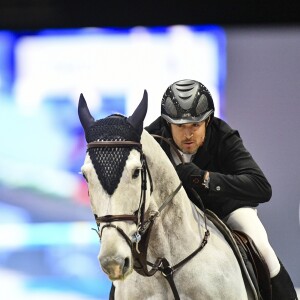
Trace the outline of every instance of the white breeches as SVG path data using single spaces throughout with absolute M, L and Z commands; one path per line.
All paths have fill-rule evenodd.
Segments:
M 268 237 L 266 231 L 257 214 L 257 209 L 252 207 L 244 207 L 238 209 L 234 211 L 225 218 L 225 222 L 230 228 L 246 233 L 254 242 L 264 259 L 269 269 L 271 279 L 278 274 L 280 270 L 280 264 L 276 255 L 268 240 Z

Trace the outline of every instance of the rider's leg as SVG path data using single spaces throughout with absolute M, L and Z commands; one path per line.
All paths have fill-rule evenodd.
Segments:
M 243 207 L 232 212 L 226 219 L 226 224 L 231 228 L 235 230 L 241 231 L 247 234 L 252 239 L 259 250 L 265 261 L 269 269 L 271 279 L 279 273 L 280 268 L 280 264 L 278 259 L 275 253 L 268 240 L 268 237 L 265 229 L 258 217 L 256 208 L 248 207 Z
M 226 224 L 231 228 L 235 230 L 241 231 L 245 233 L 250 236 L 259 250 L 265 261 L 269 269 L 271 279 L 272 289 L 272 299 L 275 300 L 280 299 L 293 300 L 297 299 L 297 297 L 293 284 L 289 275 L 283 266 L 279 261 L 275 253 L 268 240 L 268 237 L 265 229 L 263 225 L 258 217 L 256 208 L 248 207 L 243 207 L 232 212 L 225 220 Z

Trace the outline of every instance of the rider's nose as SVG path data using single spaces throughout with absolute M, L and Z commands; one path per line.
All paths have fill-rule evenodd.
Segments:
M 184 135 L 185 135 L 185 138 L 189 139 L 193 137 L 193 133 L 190 131 L 186 131 Z

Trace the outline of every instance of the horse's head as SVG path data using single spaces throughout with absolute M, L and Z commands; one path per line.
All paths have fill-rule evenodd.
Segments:
M 142 151 L 140 142 L 143 129 L 143 123 L 147 110 L 147 94 L 145 90 L 143 98 L 133 114 L 129 118 L 119 115 L 114 115 L 95 121 L 90 113 L 83 95 L 80 96 L 78 111 L 80 120 L 85 132 L 88 147 L 85 161 L 82 167 L 82 172 L 88 184 L 91 206 L 96 219 L 101 239 L 101 249 L 99 255 L 100 265 L 112 280 L 123 279 L 132 271 L 133 267 L 131 248 L 131 240 L 139 225 L 149 202 L 150 188 L 143 190 L 147 174 L 144 157 Z

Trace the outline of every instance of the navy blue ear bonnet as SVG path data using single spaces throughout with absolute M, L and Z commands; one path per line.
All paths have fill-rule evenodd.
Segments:
M 115 147 L 102 147 L 100 148 L 89 148 L 88 151 L 94 167 L 102 186 L 106 190 L 109 195 L 113 194 L 119 183 L 127 160 L 130 152 L 133 148 Z M 86 139 L 88 143 L 96 141 L 131 141 L 140 142 L 140 136 L 134 129 L 131 124 L 127 123 L 127 118 L 120 116 L 113 115 L 103 119 L 97 120 L 86 132 Z
M 87 143 L 99 141 L 129 141 L 139 143 L 143 129 L 143 122 L 147 112 L 148 102 L 148 97 L 147 92 L 145 89 L 142 99 L 132 115 L 127 118 L 121 115 L 114 115 L 95 121 L 89 110 L 83 94 L 80 94 L 78 106 L 78 113 L 80 121 L 84 129 Z M 130 152 L 133 148 L 113 146 L 114 147 L 96 147 L 88 148 L 88 152 L 100 182 L 109 195 L 113 194 L 119 183 L 127 160 Z
M 127 118 L 121 115 L 112 115 L 102 119 L 98 120 L 93 123 L 85 132 L 86 140 L 88 143 L 99 140 L 108 141 L 131 141 L 140 142 L 140 136 L 135 130 L 130 123 L 127 122 Z

